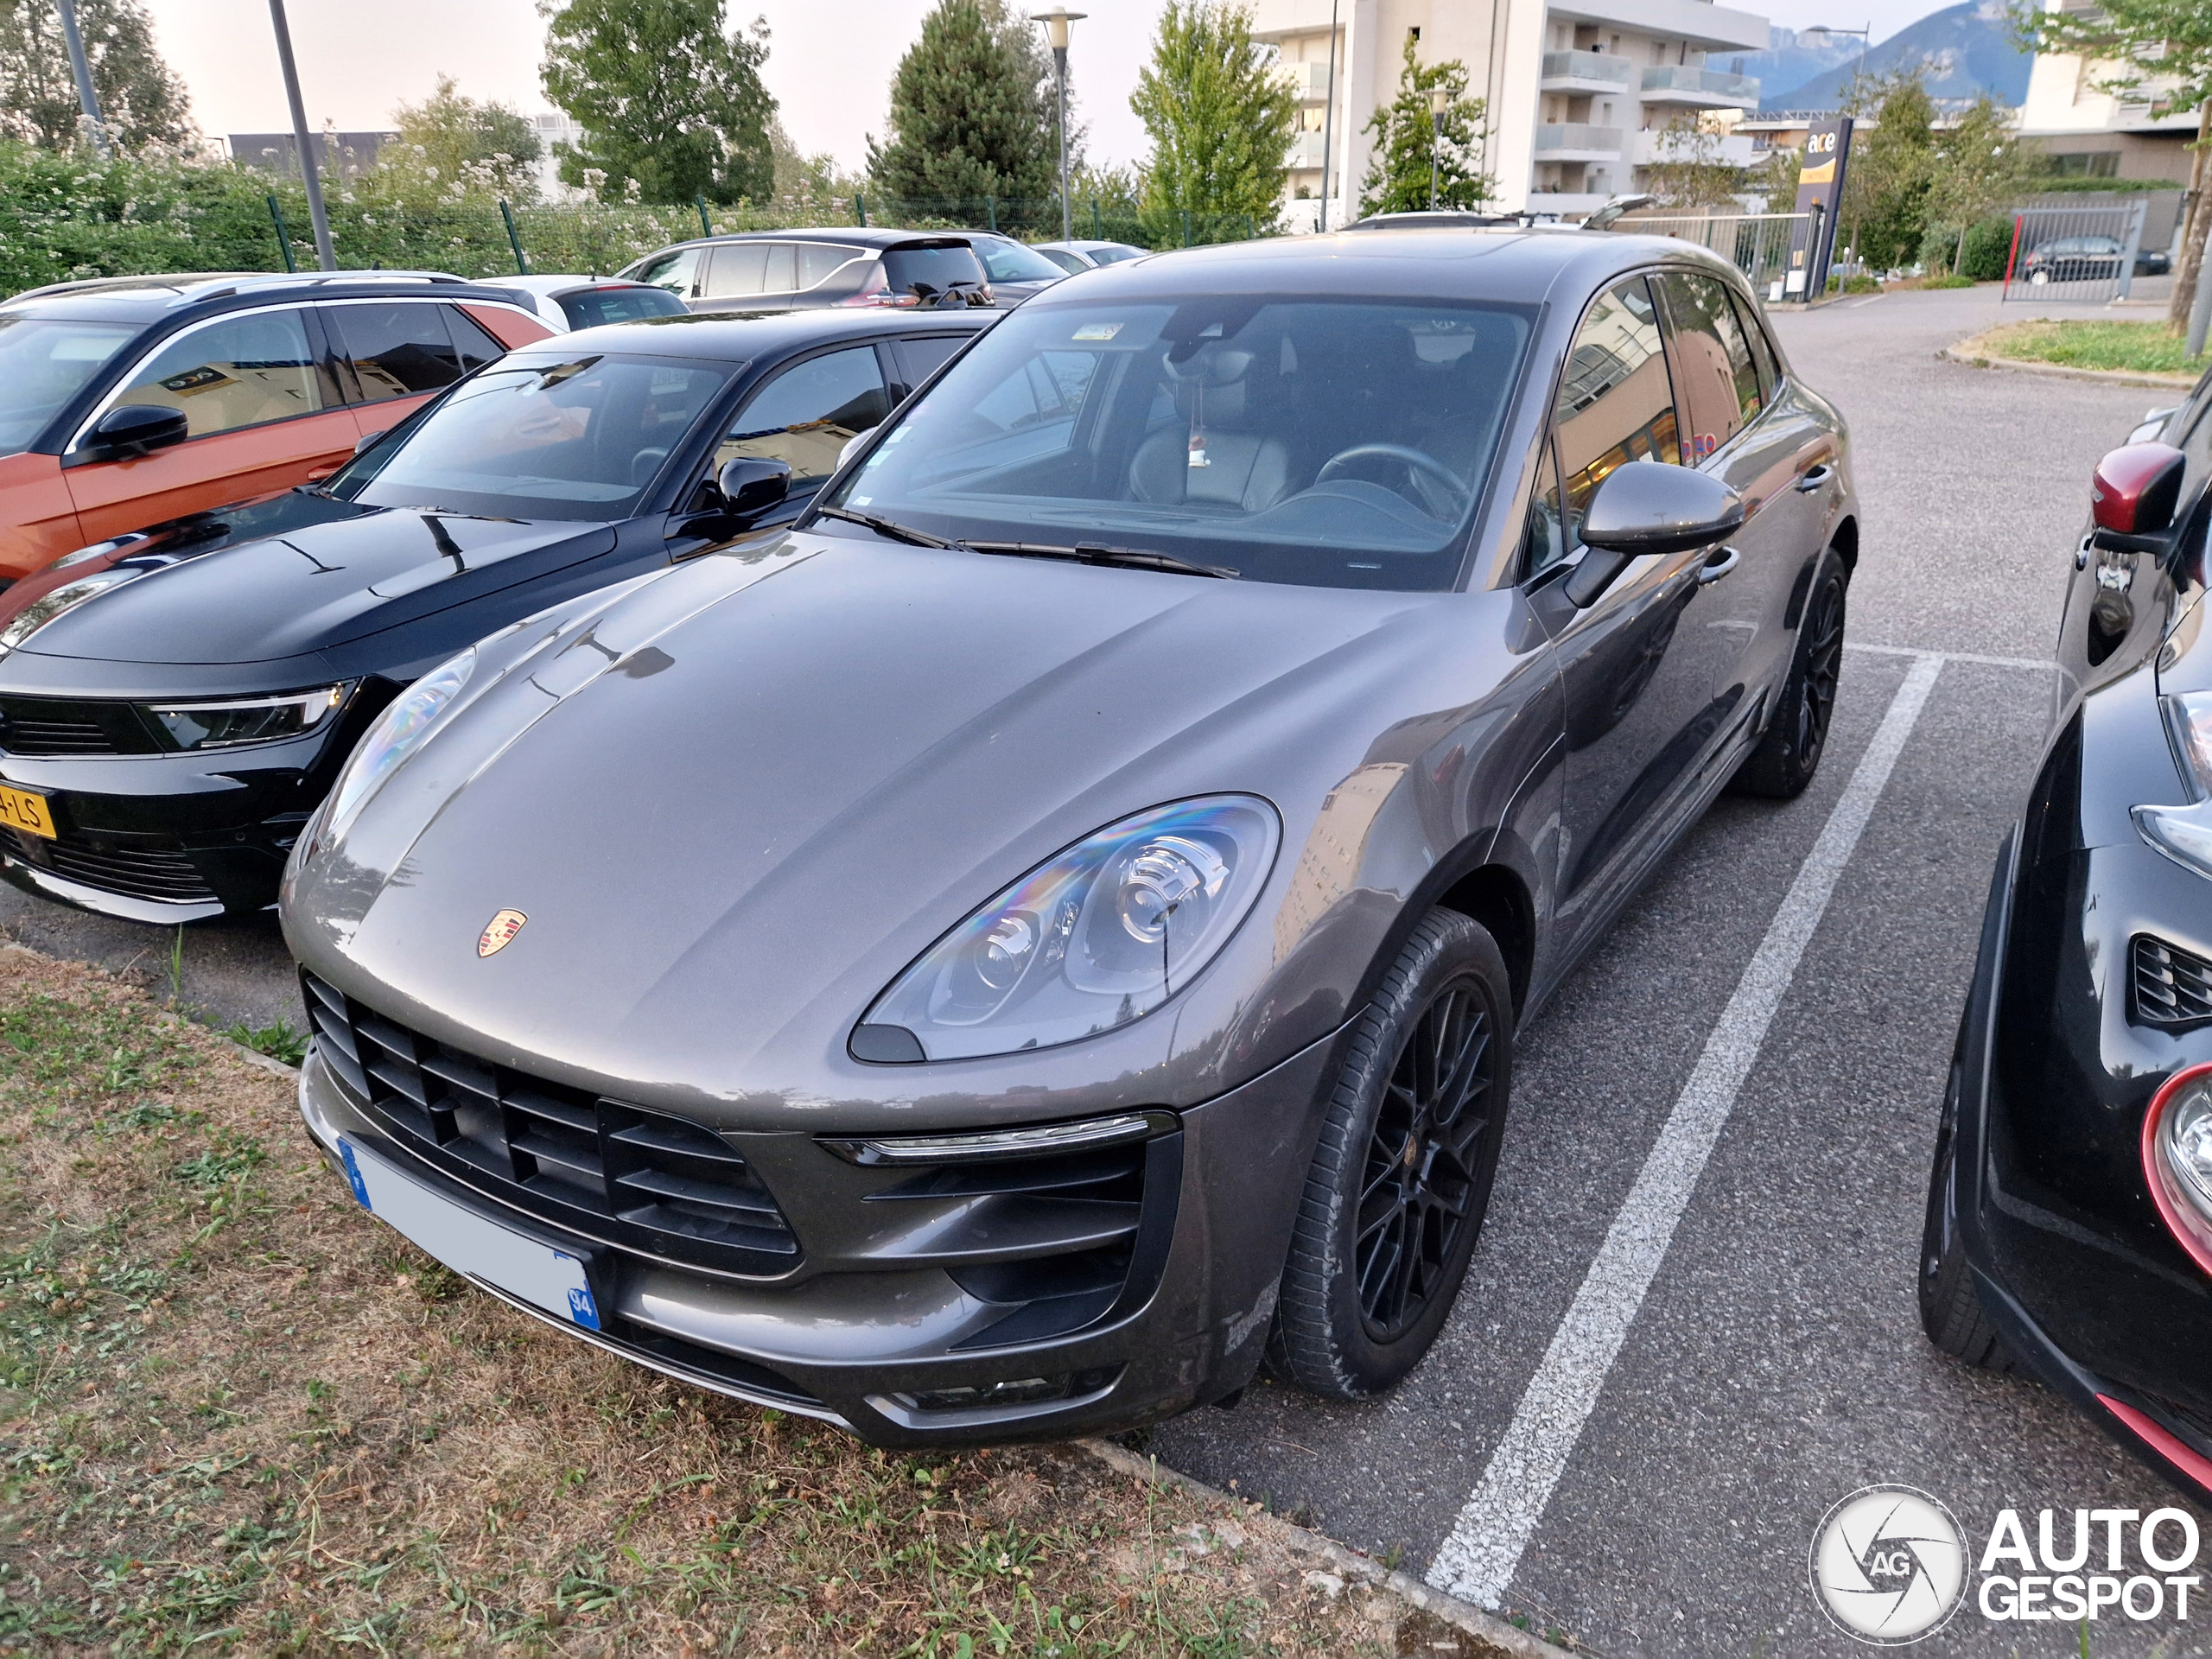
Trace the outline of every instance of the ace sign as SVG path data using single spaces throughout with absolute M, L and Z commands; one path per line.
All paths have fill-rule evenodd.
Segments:
M 1836 220 L 1842 199 L 1853 122 L 1845 117 L 1815 124 L 1803 142 L 1795 212 L 1800 217 L 1792 230 L 1789 261 L 1780 298 L 1808 302 L 1825 291 L 1827 270 L 1836 235 Z

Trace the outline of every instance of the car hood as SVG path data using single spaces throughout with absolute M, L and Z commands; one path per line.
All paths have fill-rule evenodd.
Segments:
M 112 563 L 128 577 L 65 609 L 29 633 L 17 649 L 34 655 L 149 664 L 200 664 L 270 661 L 332 648 L 604 553 L 614 546 L 613 527 L 601 524 L 483 518 L 406 509 L 351 508 L 339 515 L 199 551 L 188 543 L 172 555 L 156 539 L 143 558 L 126 547 Z
M 843 1052 L 851 1025 L 902 967 L 969 911 L 1057 849 L 1135 810 L 1196 794 L 1237 790 L 1276 800 L 1295 847 L 1321 793 L 1363 762 L 1408 665 L 1441 655 L 1421 626 L 1451 596 L 1304 588 L 864 543 L 797 533 L 747 555 L 710 557 L 637 584 L 580 627 L 483 650 L 468 696 L 331 843 L 317 835 L 290 876 L 285 926 L 302 960 L 390 1013 L 511 1063 L 665 1098 L 825 1104 L 841 1072 L 850 1095 L 927 1079 L 857 1074 Z M 500 910 L 522 912 L 528 924 L 493 959 L 479 956 L 480 933 Z M 1127 1027 L 1135 1054 L 1163 1061 L 1174 1020 L 1160 1015 Z

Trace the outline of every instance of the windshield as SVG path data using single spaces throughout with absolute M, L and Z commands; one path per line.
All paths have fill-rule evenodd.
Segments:
M 630 516 L 640 494 L 738 365 L 595 354 L 571 357 L 535 353 L 508 356 L 458 387 L 396 441 L 368 450 L 330 480 L 330 493 L 368 505 L 423 507 L 505 518 L 613 520 Z
M 882 255 L 885 279 L 893 293 L 903 294 L 924 288 L 931 295 L 944 292 L 957 283 L 980 286 L 986 279 L 976 255 L 966 244 L 945 246 L 893 247 Z
M 43 429 L 138 332 L 130 325 L 0 315 L 0 454 L 12 454 L 24 449 Z
M 1067 273 L 1046 257 L 1018 242 L 977 239 L 974 245 L 992 282 L 1056 281 Z
M 1093 541 L 1234 569 L 1245 578 L 1309 585 L 1423 589 L 1446 588 L 1457 578 L 1459 537 L 1484 488 L 1506 402 L 1530 330 L 1522 310 L 1448 303 L 1318 301 L 1210 296 L 1141 304 L 1028 303 L 992 328 L 906 411 L 831 502 L 947 538 L 1066 546 Z

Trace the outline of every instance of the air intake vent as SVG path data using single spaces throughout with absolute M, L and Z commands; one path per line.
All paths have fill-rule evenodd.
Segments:
M 423 1160 L 529 1213 L 651 1255 L 751 1275 L 781 1274 L 798 1264 L 798 1242 L 772 1197 L 728 1141 L 701 1125 L 493 1065 L 376 1015 L 309 974 L 302 976 L 309 1014 L 322 1058 L 366 1114 Z
M 2140 1023 L 2181 1031 L 2212 1021 L 2212 963 L 2150 935 L 2137 935 L 2133 943 L 2133 984 L 2136 1018 Z
M 92 843 L 69 831 L 55 841 L 10 829 L 6 844 L 24 861 L 62 877 L 108 892 L 160 902 L 184 904 L 210 902 L 217 897 L 189 858 L 175 848 L 130 842 Z
M 60 757 L 157 753 L 160 748 L 130 703 L 118 702 L 81 702 L 28 697 L 0 697 L 0 751 L 28 757 Z

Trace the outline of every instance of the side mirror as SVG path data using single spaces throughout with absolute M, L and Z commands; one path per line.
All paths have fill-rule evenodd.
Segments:
M 155 405 L 124 405 L 110 410 L 93 427 L 86 447 L 106 460 L 142 456 L 184 441 L 189 435 L 189 419 L 182 410 Z
M 1578 531 L 1588 552 L 1564 586 L 1567 596 L 1577 607 L 1591 605 L 1629 563 L 1640 555 L 1679 553 L 1717 543 L 1742 526 L 1746 514 L 1741 497 L 1723 481 L 1692 468 L 1649 461 L 1630 461 L 1609 473 L 1591 499 Z
M 741 456 L 724 464 L 717 476 L 717 484 L 725 502 L 724 512 L 742 520 L 754 518 L 781 504 L 788 495 L 791 475 L 791 467 L 784 461 Z
M 2101 549 L 2124 552 L 2164 552 L 2187 465 L 2184 454 L 2175 447 L 2158 442 L 2131 443 L 2107 454 L 2095 467 L 2092 483 L 2093 544 Z
M 365 434 L 357 441 L 353 452 L 357 456 L 380 442 L 388 434 L 388 430 Z

